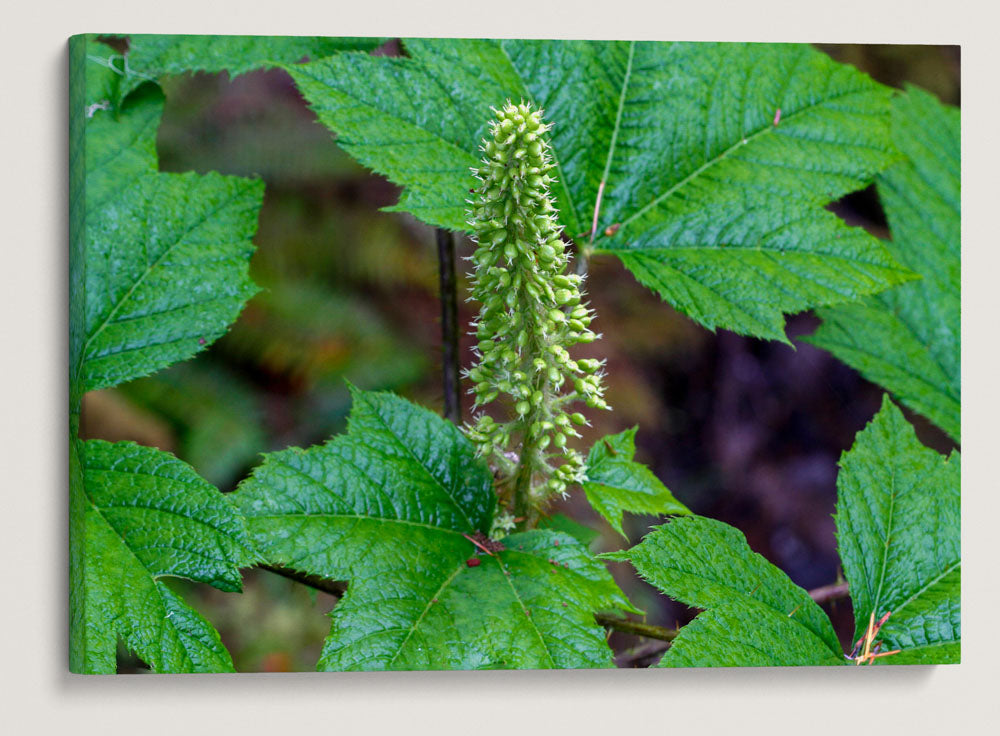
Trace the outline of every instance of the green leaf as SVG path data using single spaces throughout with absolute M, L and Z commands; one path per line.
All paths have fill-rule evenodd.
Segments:
M 607 520 L 618 533 L 625 536 L 622 529 L 623 513 L 627 511 L 640 514 L 658 515 L 691 513 L 685 506 L 675 499 L 673 495 L 647 467 L 634 461 L 635 447 L 634 439 L 637 427 L 618 434 L 606 436 L 593 445 L 587 459 L 587 480 L 583 485 L 583 489 L 592 507 Z
M 961 642 L 960 597 L 961 552 L 960 545 L 960 457 L 955 451 L 947 459 L 921 444 L 898 408 L 885 396 L 881 410 L 856 439 L 853 448 L 840 459 L 836 521 L 838 546 L 853 603 L 858 639 L 863 635 L 873 613 L 876 621 L 891 612 L 877 639 L 884 642 L 883 650 L 901 649 L 902 653 L 875 660 L 890 664 L 959 662 Z
M 74 279 L 83 279 L 83 313 L 73 317 L 82 322 L 82 342 L 72 356 L 83 391 L 102 388 L 142 376 L 195 354 L 223 334 L 256 289 L 248 277 L 248 262 L 263 192 L 263 181 L 208 174 L 169 174 L 156 172 L 155 133 L 162 111 L 162 95 L 152 86 L 129 98 L 117 117 L 110 111 L 97 109 L 86 123 L 85 153 L 86 182 L 81 205 L 85 208 L 83 263 L 75 263 Z
M 807 46 L 776 44 L 728 44 L 426 39 L 405 42 L 411 58 L 379 58 L 349 53 L 288 69 L 320 120 L 337 133 L 340 144 L 357 160 L 406 188 L 394 210 L 405 210 L 430 224 L 465 230 L 465 201 L 491 106 L 522 97 L 541 107 L 554 126 L 551 138 L 559 182 L 554 191 L 568 235 L 586 242 L 599 198 L 595 253 L 615 253 L 639 280 L 702 325 L 785 341 L 782 313 L 853 300 L 912 278 L 873 236 L 842 222 L 823 205 L 863 186 L 890 163 L 893 154 L 888 134 L 889 89 Z
M 193 35 L 133 34 L 129 38 L 129 48 L 122 91 L 122 98 L 146 80 L 155 80 L 162 76 L 194 72 L 216 73 L 226 71 L 233 77 L 257 69 L 298 62 L 306 58 L 315 60 L 343 51 L 372 50 L 385 40 L 376 38 L 285 36 Z
M 858 228 L 849 228 L 822 205 L 863 186 L 890 161 L 887 108 L 891 92 L 849 66 L 840 65 L 809 46 L 777 44 L 636 44 L 624 90 L 619 140 L 610 164 L 601 224 L 621 224 L 615 235 L 597 243 L 597 249 L 616 253 L 637 278 L 683 312 L 709 328 L 723 327 L 740 333 L 785 341 L 782 314 L 816 305 L 850 301 L 908 278 L 876 240 Z
M 224 496 L 198 476 L 190 467 L 165 452 L 129 443 L 90 442 L 71 441 L 71 522 L 74 528 L 72 559 L 74 574 L 71 581 L 71 671 L 85 673 L 114 673 L 117 637 L 156 672 L 232 672 L 232 662 L 215 629 L 165 585 L 162 578 L 172 576 L 207 583 L 223 591 L 241 590 L 240 567 L 250 565 L 256 558 L 243 520 Z
M 82 95 L 82 103 L 88 108 L 84 117 L 89 118 L 96 109 L 109 109 L 117 104 L 120 97 L 120 90 L 122 78 L 122 57 L 115 50 L 104 44 L 97 41 L 93 34 L 82 34 L 71 38 L 71 45 L 74 49 L 73 53 L 72 68 L 80 75 L 74 81 Z
M 537 526 L 542 529 L 549 529 L 570 535 L 583 545 L 588 547 L 601 536 L 599 532 L 585 525 L 578 522 L 564 514 L 554 514 L 550 516 L 542 516 Z
M 878 189 L 890 225 L 892 241 L 886 244 L 894 258 L 922 276 L 921 280 L 891 290 L 857 304 L 819 310 L 824 323 L 808 341 L 827 350 L 897 396 L 902 403 L 930 419 L 960 442 L 961 398 L 960 314 L 961 310 L 960 111 L 937 101 L 931 94 L 910 86 L 906 94 L 893 100 L 892 139 L 905 158 L 878 178 Z
M 169 454 L 128 443 L 80 442 L 77 437 L 81 396 L 85 391 L 117 384 L 190 356 L 223 333 L 255 289 L 246 274 L 263 184 L 230 176 L 157 173 L 155 137 L 162 110 L 162 94 L 152 85 L 146 86 L 118 109 L 105 96 L 115 95 L 111 50 L 83 35 L 71 38 L 70 285 L 70 668 L 76 672 L 114 672 L 118 637 L 156 672 L 229 671 L 233 665 L 215 630 L 162 582 L 163 576 L 185 577 L 231 591 L 240 589 L 239 567 L 255 560 L 244 524 L 227 500 L 186 465 Z
M 463 231 L 467 196 L 474 182 L 469 171 L 479 163 L 476 150 L 491 114 L 488 105 L 477 105 L 475 115 L 459 112 L 469 93 L 452 94 L 416 62 L 402 58 L 379 58 L 348 53 L 296 67 L 285 67 L 320 120 L 338 134 L 338 143 L 357 160 L 406 188 L 395 209 L 409 211 L 425 222 Z M 474 84 L 492 89 L 498 82 L 486 74 Z
M 292 449 L 270 454 L 234 495 L 267 562 L 328 579 L 349 581 L 347 592 L 331 614 L 333 623 L 318 666 L 324 670 L 409 669 L 549 668 L 611 666 L 611 651 L 592 615 L 599 609 L 631 608 L 607 572 L 572 536 L 554 531 L 535 531 L 505 537 L 503 550 L 485 556 L 465 535 L 489 531 L 495 509 L 492 475 L 457 428 L 428 411 L 390 394 L 354 391 L 354 404 L 347 433 L 309 450 Z
M 750 549 L 742 533 L 724 523 L 699 516 L 680 516 L 653 531 L 636 547 L 601 557 L 631 562 L 642 577 L 670 597 L 692 607 L 707 609 L 679 633 L 659 666 L 738 666 L 844 664 L 843 655 L 830 621 L 806 591 L 792 583 L 784 573 Z

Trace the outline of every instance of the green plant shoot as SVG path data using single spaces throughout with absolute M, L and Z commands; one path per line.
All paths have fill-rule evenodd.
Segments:
M 553 494 L 565 494 L 568 484 L 583 482 L 584 456 L 567 445 L 569 438 L 580 436 L 573 426 L 586 424 L 585 416 L 566 407 L 579 400 L 594 408 L 609 408 L 603 398 L 602 361 L 571 358 L 567 349 L 576 344 L 593 342 L 597 336 L 590 328 L 593 313 L 581 300 L 582 275 L 565 274 L 567 258 L 550 192 L 552 163 L 544 136 L 549 129 L 538 110 L 508 101 L 491 125 L 490 134 L 484 141 L 482 165 L 474 172 L 480 183 L 468 218 L 478 246 L 472 259 L 476 265 L 472 293 L 483 306 L 473 326 L 478 339 L 476 364 L 467 374 L 474 384 L 476 410 L 503 397 L 510 401 L 513 419 L 499 422 L 486 413 L 479 413 L 467 432 L 500 471 L 500 499 L 512 504 L 515 517 L 523 517 L 529 528 L 534 525 L 538 512 Z M 504 517 L 509 528 L 512 517 Z

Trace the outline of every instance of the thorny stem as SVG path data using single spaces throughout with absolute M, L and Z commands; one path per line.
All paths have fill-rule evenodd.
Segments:
M 462 414 L 459 376 L 460 372 L 457 291 L 455 264 L 455 243 L 454 236 L 448 229 L 436 228 L 436 236 L 440 284 L 442 347 L 444 403 L 444 417 L 455 424 L 460 424 Z
M 601 203 L 606 182 L 603 178 L 599 185 L 595 203 L 593 218 L 589 235 L 589 239 L 587 245 L 578 242 L 576 252 L 575 272 L 581 276 L 586 276 L 589 263 L 589 257 L 593 247 L 597 231 Z

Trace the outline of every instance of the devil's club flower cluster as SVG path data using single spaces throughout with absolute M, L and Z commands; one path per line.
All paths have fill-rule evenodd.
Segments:
M 580 453 L 566 446 L 568 438 L 580 436 L 573 426 L 587 423 L 583 414 L 566 411 L 575 400 L 596 408 L 609 408 L 603 398 L 602 361 L 571 358 L 567 349 L 577 343 L 590 343 L 597 337 L 589 328 L 593 313 L 581 300 L 582 276 L 565 273 L 567 258 L 549 191 L 552 168 L 541 112 L 508 102 L 497 115 L 481 148 L 484 153 L 481 168 L 473 170 L 480 182 L 468 218 L 478 246 L 474 254 L 473 295 L 482 305 L 475 327 L 478 364 L 466 373 L 474 384 L 475 410 L 504 396 L 513 408 L 514 419 L 502 422 L 480 412 L 466 433 L 502 472 L 501 483 L 526 483 L 531 504 L 538 509 L 552 493 L 565 494 L 568 483 L 581 482 L 585 463 Z M 509 452 L 512 441 L 521 443 L 521 455 Z

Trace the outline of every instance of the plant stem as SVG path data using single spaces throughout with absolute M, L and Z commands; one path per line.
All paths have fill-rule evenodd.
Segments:
M 535 440 L 530 429 L 534 412 L 524 420 L 525 429 L 521 449 L 520 459 L 514 483 L 514 511 L 515 517 L 524 517 L 524 529 L 531 529 L 536 526 L 538 519 L 538 510 L 532 502 L 530 496 L 532 475 L 534 470 L 534 462 Z
M 575 273 L 581 276 L 586 276 L 588 271 L 589 259 L 588 254 L 590 250 L 590 246 L 579 244 L 576 251 L 575 265 L 574 266 Z
M 454 236 L 452 232 L 443 228 L 436 228 L 436 235 L 440 284 L 444 405 L 444 416 L 456 425 L 460 423 L 462 414 L 459 372 L 459 345 L 457 291 L 455 264 L 456 253 Z
M 847 582 L 840 582 L 827 585 L 808 591 L 808 595 L 817 603 L 822 604 L 822 603 L 847 597 L 849 593 Z
M 641 646 L 621 653 L 616 656 L 614 660 L 617 667 L 622 668 L 641 668 L 650 666 L 656 659 L 660 655 L 672 646 L 670 642 L 662 641 L 654 641 Z
M 606 627 L 625 633 L 669 642 L 676 638 L 678 631 L 650 624 L 622 619 L 609 614 L 597 613 L 594 617 L 597 622 Z

